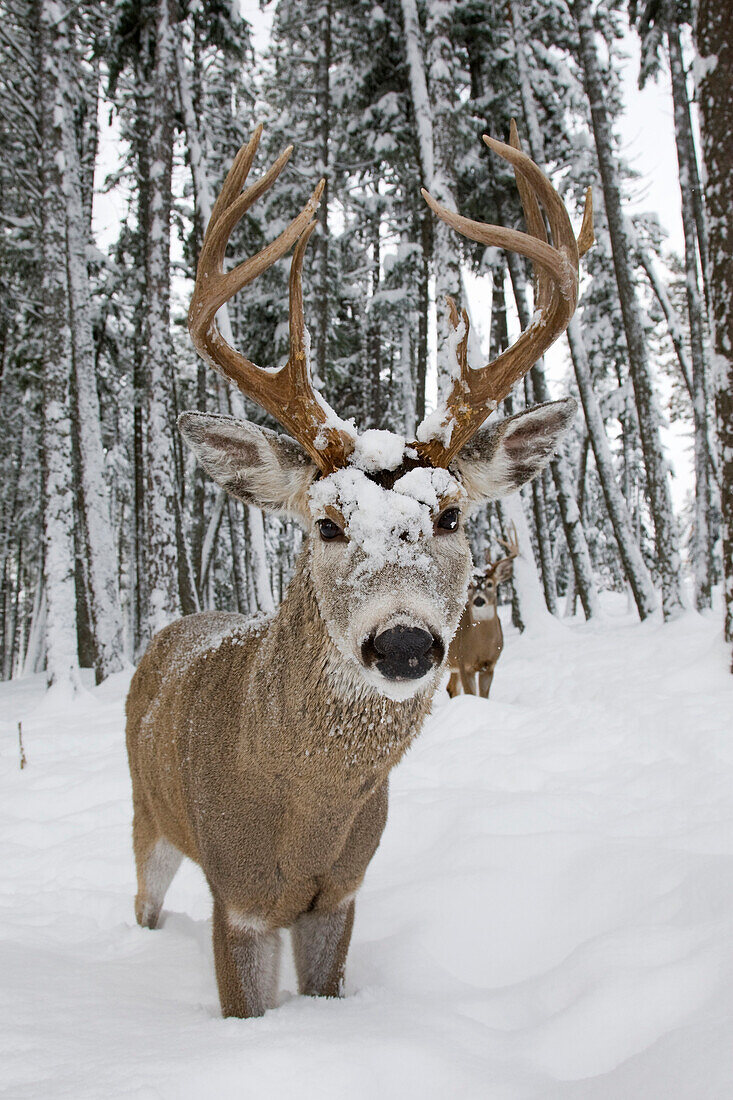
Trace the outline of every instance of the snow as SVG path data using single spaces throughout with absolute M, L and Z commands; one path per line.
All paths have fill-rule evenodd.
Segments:
M 350 464 L 368 473 L 394 470 L 403 462 L 406 443 L 404 438 L 390 431 L 374 429 L 367 429 L 358 435 L 355 441 L 354 450 L 348 459 Z
M 330 509 L 335 510 L 344 521 L 344 529 L 349 538 L 347 552 L 351 554 L 357 549 L 364 555 L 352 574 L 351 581 L 358 584 L 367 573 L 378 572 L 389 563 L 426 570 L 435 565 L 421 547 L 421 540 L 432 537 L 439 503 L 448 498 L 452 504 L 465 495 L 458 481 L 444 469 L 423 468 L 404 475 L 396 480 L 392 489 L 384 488 L 372 480 L 361 469 L 349 466 L 338 470 L 313 484 L 309 492 L 309 506 L 314 519 L 324 518 Z
M 296 997 L 292 964 L 286 960 L 280 1007 L 255 1021 L 220 1019 L 210 941 L 208 890 L 197 868 L 185 863 L 166 900 L 163 928 L 151 933 L 134 925 L 130 793 L 123 734 L 124 673 L 72 700 L 44 693 L 39 676 L 1 685 L 0 802 L 3 854 L 0 882 L 0 970 L 2 974 L 0 1080 L 13 1100 L 186 1098 L 259 1096 L 363 1100 L 460 1097 L 470 1100 L 617 1100 L 621 1097 L 724 1100 L 733 1082 L 732 974 L 733 800 L 733 687 L 716 619 L 691 613 L 671 624 L 633 622 L 621 597 L 606 603 L 605 629 L 577 622 L 554 631 L 551 646 L 542 631 L 518 635 L 505 623 L 506 646 L 489 700 L 440 698 L 424 731 L 392 777 L 390 821 L 360 893 L 344 1001 L 317 1001 Z M 27 767 L 20 771 L 16 721 L 22 720 Z

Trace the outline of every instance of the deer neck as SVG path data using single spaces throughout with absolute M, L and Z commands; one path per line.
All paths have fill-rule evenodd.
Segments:
M 326 763 L 330 772 L 339 772 L 339 782 L 348 787 L 361 782 L 362 773 L 385 777 L 417 734 L 430 707 L 434 687 L 410 699 L 398 701 L 388 699 L 364 681 L 355 662 L 343 655 L 331 638 L 320 611 L 308 568 L 308 553 L 304 549 L 284 599 L 261 640 L 254 662 L 245 707 L 265 698 L 268 712 L 260 736 L 274 738 L 279 753 L 284 750 L 304 769 Z

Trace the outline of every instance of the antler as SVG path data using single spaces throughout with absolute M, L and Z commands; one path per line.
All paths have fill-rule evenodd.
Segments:
M 414 445 L 423 460 L 435 466 L 446 467 L 498 404 L 565 330 L 576 308 L 578 295 L 579 255 L 585 253 L 593 240 L 590 188 L 586 194 L 586 204 L 580 238 L 576 241 L 566 208 L 551 182 L 535 163 L 520 149 L 516 126 L 512 120 L 510 144 L 505 144 L 485 135 L 483 139 L 490 149 L 512 164 L 529 231 L 525 233 L 468 219 L 443 207 L 423 188 L 422 195 L 436 215 L 460 234 L 479 243 L 511 250 L 530 259 L 537 277 L 537 317 L 512 346 L 483 368 L 473 369 L 467 363 L 468 318 L 465 312 L 462 319 L 463 329 L 456 347 L 455 379 L 446 403 L 446 409 L 437 431 L 426 432 Z M 450 322 L 456 332 L 461 324 L 455 304 L 449 299 Z M 547 217 L 552 243 L 548 243 L 540 202 Z
M 500 545 L 504 546 L 508 553 L 508 557 L 501 560 L 512 560 L 519 555 L 519 549 L 518 536 L 514 522 L 512 521 L 507 534 L 507 539 L 497 538 Z
M 225 250 L 232 230 L 254 203 L 272 187 L 290 157 L 293 147 L 289 146 L 262 177 L 243 191 L 260 141 L 263 126 L 258 126 L 249 142 L 237 154 L 212 211 L 198 263 L 196 282 L 188 316 L 189 333 L 199 354 L 219 372 L 236 383 L 240 390 L 276 418 L 303 446 L 325 475 L 344 465 L 354 446 L 354 437 L 313 387 L 308 359 L 301 279 L 303 259 L 309 238 L 315 226 L 314 216 L 326 181 L 320 181 L 302 210 L 273 242 L 229 272 L 224 271 Z M 216 324 L 215 315 L 224 303 L 282 257 L 296 243 L 291 265 L 289 291 L 290 356 L 282 368 L 260 368 L 228 344 Z

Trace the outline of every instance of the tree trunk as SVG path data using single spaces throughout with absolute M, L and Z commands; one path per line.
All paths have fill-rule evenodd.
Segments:
M 197 120 L 194 113 L 189 81 L 184 59 L 179 45 L 177 52 L 178 86 L 188 143 L 195 198 L 202 226 L 206 228 L 210 219 L 212 204 L 212 193 L 205 163 Z M 258 520 L 254 513 L 260 510 L 249 508 L 249 520 L 248 527 L 256 543 L 252 552 L 257 563 L 255 593 L 258 610 L 269 611 L 274 609 L 274 602 L 267 572 L 263 517 L 260 511 Z M 217 387 L 221 412 L 246 419 L 246 410 L 240 393 L 231 386 L 221 385 Z M 225 340 L 233 345 L 234 341 L 228 309 L 226 303 L 218 313 L 219 328 Z M 205 562 L 207 547 L 203 539 L 200 572 L 200 591 L 203 596 L 208 577 L 208 566 L 211 556 Z M 233 538 L 236 543 L 239 536 L 237 531 L 233 531 Z
M 172 349 L 170 334 L 170 230 L 173 127 L 173 49 L 168 0 L 157 0 L 149 36 L 151 54 L 148 83 L 141 89 L 140 103 L 147 116 L 149 135 L 149 176 L 139 184 L 149 192 L 143 208 L 148 217 L 147 224 L 140 224 L 145 237 L 145 319 L 144 371 L 146 384 L 145 429 L 146 550 L 147 604 L 145 618 L 145 635 L 149 638 L 180 614 L 176 518 L 175 460 L 170 411 L 170 386 Z
M 580 513 L 577 506 L 572 472 L 562 446 L 551 465 L 551 471 L 557 495 L 564 532 L 571 558 L 575 580 L 575 588 L 581 599 L 586 618 L 600 614 L 600 607 L 587 543 Z M 515 254 L 509 254 L 509 268 L 517 311 L 522 329 L 527 329 L 531 321 L 526 293 L 526 284 L 522 260 Z M 531 378 L 534 400 L 544 402 L 552 400 L 544 373 L 544 363 L 541 361 L 532 368 Z
M 318 286 L 316 318 L 315 363 L 318 379 L 325 381 L 328 358 L 328 336 L 330 313 L 329 242 L 328 207 L 330 195 L 330 137 L 331 103 L 330 85 L 332 0 L 323 0 L 320 9 L 318 32 L 318 53 L 316 98 L 319 124 L 317 141 L 318 147 L 316 171 L 325 181 L 324 189 L 318 211 L 319 233 L 317 242 Z
M 658 409 L 649 366 L 641 310 L 636 295 L 632 260 L 632 243 L 623 213 L 621 191 L 614 151 L 613 135 L 606 107 L 606 97 L 595 42 L 589 0 L 572 0 L 579 38 L 579 54 L 586 93 L 590 104 L 592 125 L 601 178 L 616 278 L 629 358 L 629 368 L 633 383 L 650 502 L 655 529 L 657 566 L 661 578 L 663 614 L 666 620 L 682 611 L 676 525 L 672 507 L 668 470 L 661 444 Z
M 450 166 L 454 155 L 451 98 L 455 93 L 450 76 L 450 50 L 449 28 L 452 5 L 443 0 L 433 0 L 428 11 L 426 31 L 427 51 L 424 46 L 416 0 L 400 0 L 403 19 L 404 49 L 408 69 L 411 100 L 416 130 L 418 156 L 423 184 L 443 204 L 455 210 L 455 201 L 452 194 Z M 422 239 L 425 258 L 434 274 L 437 311 L 438 391 L 447 383 L 449 323 L 445 298 L 449 294 L 457 299 L 460 295 L 460 268 L 457 248 L 450 229 L 437 218 L 428 227 L 424 220 Z M 429 91 L 425 57 L 426 53 L 430 75 Z M 425 294 L 425 316 L 427 325 L 427 293 Z
M 730 75 L 733 70 L 733 10 L 730 5 L 708 0 L 700 0 L 697 18 L 697 45 L 701 60 L 698 98 L 702 117 L 701 128 L 705 169 L 705 196 L 708 215 L 712 314 L 714 333 L 714 367 L 717 377 L 717 407 L 722 463 L 721 473 L 723 532 L 723 563 L 726 641 L 733 642 L 733 222 L 730 217 L 730 198 L 733 193 L 733 100 Z
M 587 357 L 578 319 L 574 317 L 570 322 L 567 332 L 574 370 L 584 412 L 585 419 L 608 514 L 611 521 L 624 568 L 631 587 L 641 620 L 649 616 L 656 608 L 656 599 L 653 584 L 634 534 L 630 515 L 616 479 L 611 451 L 597 399 L 592 383 Z
M 93 636 L 94 666 L 97 683 L 123 667 L 122 620 L 116 574 L 116 556 L 104 474 L 105 465 L 96 374 L 87 252 L 89 226 L 82 202 L 82 180 L 75 120 L 75 104 L 72 97 L 71 46 L 68 36 L 67 15 L 58 21 L 58 40 L 62 65 L 60 95 L 63 138 L 63 190 L 66 208 L 66 238 L 74 384 L 72 388 L 78 456 L 79 510 L 83 515 L 83 535 L 82 550 L 90 630 Z
M 42 314 L 44 571 L 46 596 L 46 637 L 47 675 L 49 684 L 70 686 L 74 691 L 80 687 L 76 649 L 76 621 L 74 567 L 72 467 L 69 391 L 72 367 L 66 259 L 65 212 L 61 167 L 63 163 L 63 133 L 59 98 L 58 11 L 55 0 L 38 0 L 41 96 L 40 109 L 40 162 L 42 197 Z
M 689 106 L 679 29 L 675 26 L 667 35 L 674 108 L 675 134 L 678 161 L 685 249 L 686 289 L 692 364 L 695 468 L 695 510 L 694 543 L 695 598 L 698 611 L 712 606 L 711 580 L 713 572 L 711 530 L 712 497 L 706 444 L 709 440 L 708 389 L 704 336 L 703 305 L 699 287 L 696 222 L 692 193 L 694 154 L 692 132 L 689 128 Z
M 526 517 L 521 493 L 517 492 L 497 502 L 497 509 L 502 526 L 504 538 L 508 535 L 510 525 L 513 524 L 517 533 L 520 552 L 513 564 L 513 585 L 516 596 L 518 617 L 517 626 L 521 631 L 552 619 L 547 609 L 535 561 L 529 528 Z

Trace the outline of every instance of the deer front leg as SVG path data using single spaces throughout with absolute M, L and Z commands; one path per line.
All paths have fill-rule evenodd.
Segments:
M 301 915 L 291 929 L 293 948 L 300 993 L 304 995 L 334 997 L 340 997 L 347 954 L 353 927 L 355 905 L 353 899 L 333 911 L 327 912 L 314 911 Z
M 450 677 L 447 686 L 447 691 L 450 697 L 453 698 L 459 694 L 460 682 L 459 672 L 455 671 L 451 671 Z
M 460 669 L 460 676 L 462 688 L 465 694 L 476 695 L 476 677 L 473 671 L 464 670 L 462 666 Z
M 257 927 L 257 920 L 249 920 L 236 910 L 215 900 L 213 919 L 213 941 L 216 972 L 222 1015 L 244 1018 L 262 1016 L 268 1008 L 273 1007 L 276 995 L 280 953 L 280 936 L 277 930 L 263 930 Z
M 483 698 L 488 698 L 494 674 L 494 669 L 484 669 L 479 672 L 478 682 L 479 684 L 479 696 Z

